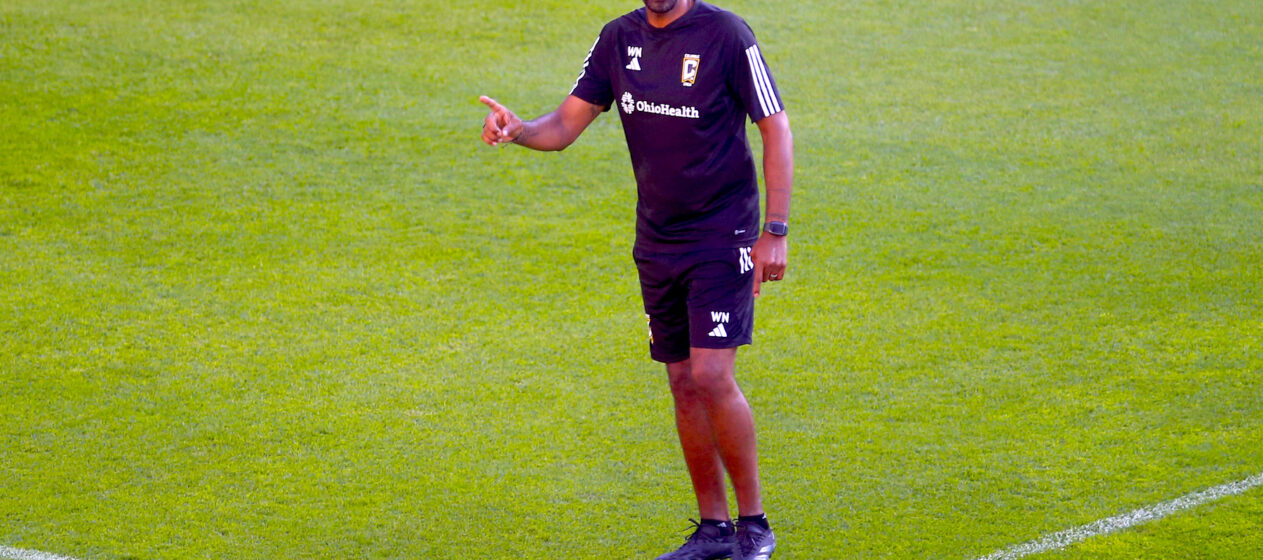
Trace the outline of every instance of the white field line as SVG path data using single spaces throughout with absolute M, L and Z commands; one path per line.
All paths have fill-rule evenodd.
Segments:
M 1014 560 L 1028 555 L 1042 553 L 1060 549 L 1095 536 L 1103 535 L 1162 518 L 1177 512 L 1248 491 L 1263 484 L 1263 472 L 1242 480 L 1191 493 L 1169 501 L 1137 509 L 1130 512 L 1052 534 L 993 553 L 976 560 Z
M 1263 472 L 1245 479 L 1196 492 L 1162 503 L 1137 509 L 1130 512 L 1052 534 L 993 553 L 976 560 L 1013 560 L 1029 555 L 1057 550 L 1092 537 L 1114 532 L 1162 518 L 1177 512 L 1248 491 L 1263 484 Z M 77 560 L 73 558 L 39 551 L 20 549 L 0 545 L 0 558 L 11 560 Z
M 0 558 L 11 560 L 77 560 L 72 558 L 39 551 L 19 549 L 0 545 Z

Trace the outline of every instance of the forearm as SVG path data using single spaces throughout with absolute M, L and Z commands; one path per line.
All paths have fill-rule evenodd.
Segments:
M 602 111 L 602 107 L 590 104 L 571 95 L 556 110 L 533 120 L 524 122 L 521 133 L 512 142 L 528 148 L 544 151 L 558 151 L 564 149 L 574 142 L 586 128 Z
M 792 134 L 783 113 L 768 119 L 780 117 L 782 122 L 772 125 L 760 127 L 764 141 L 763 156 L 764 179 L 766 194 L 765 208 L 767 221 L 775 221 L 788 222 L 793 182 L 793 145 Z
M 578 134 L 572 131 L 568 130 L 558 112 L 555 111 L 529 121 L 524 121 L 521 133 L 514 139 L 512 143 L 536 150 L 545 151 L 559 151 L 565 149 L 577 138 Z

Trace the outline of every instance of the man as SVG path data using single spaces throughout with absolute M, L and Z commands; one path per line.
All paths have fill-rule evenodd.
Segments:
M 792 180 L 792 136 L 779 94 L 749 26 L 738 16 L 698 0 L 643 0 L 646 5 L 607 24 L 591 49 L 571 93 L 555 111 L 526 122 L 490 97 L 479 98 L 492 109 L 484 121 L 482 139 L 490 145 L 512 143 L 538 150 L 561 150 L 571 144 L 600 113 L 618 106 L 638 186 L 636 241 L 633 251 L 649 321 L 651 358 L 665 363 L 674 400 L 677 430 L 702 519 L 683 546 L 658 560 L 768 560 L 775 547 L 775 538 L 764 513 L 758 474 L 756 442 L 752 411 L 734 378 L 736 347 L 751 343 L 754 303 L 763 282 L 781 280 L 786 272 L 788 217 Z M 756 122 L 763 139 L 767 221 L 760 225 L 757 175 L 744 127 L 746 116 Z M 731 522 L 725 484 L 726 472 L 738 502 L 738 521 Z

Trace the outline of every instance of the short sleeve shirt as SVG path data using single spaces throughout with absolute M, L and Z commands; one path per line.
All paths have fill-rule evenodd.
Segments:
M 650 26 L 643 7 L 606 24 L 593 46 L 571 94 L 590 103 L 619 110 L 638 187 L 636 248 L 642 251 L 673 252 L 750 246 L 759 235 L 759 208 L 757 174 L 745 130 L 745 118 L 756 122 L 783 110 L 780 94 L 749 26 L 737 15 L 698 0 L 689 12 L 662 29 Z

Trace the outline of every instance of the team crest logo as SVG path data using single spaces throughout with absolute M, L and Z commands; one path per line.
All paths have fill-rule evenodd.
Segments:
M 681 80 L 683 86 L 690 87 L 695 83 L 697 77 L 698 69 L 700 65 L 700 55 L 692 54 L 685 54 L 683 60 Z

